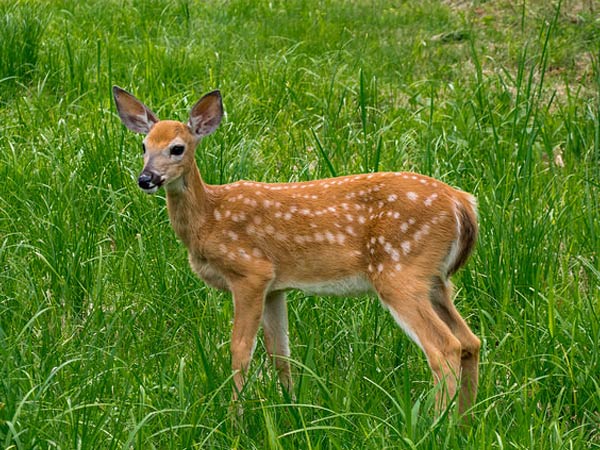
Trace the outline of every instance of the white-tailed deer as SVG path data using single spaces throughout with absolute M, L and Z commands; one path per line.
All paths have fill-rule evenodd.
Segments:
M 449 277 L 464 265 L 476 242 L 477 222 L 474 197 L 429 177 L 411 173 L 374 173 L 295 183 L 265 183 L 242 181 L 224 185 L 207 185 L 202 180 L 195 159 L 195 151 L 200 139 L 217 129 L 223 114 L 221 95 L 216 90 L 201 98 L 192 108 L 188 122 L 161 120 L 134 96 L 115 86 L 113 92 L 120 118 L 128 129 L 143 134 L 144 164 L 138 183 L 142 190 L 151 194 L 164 185 L 170 221 L 177 235 L 188 248 L 191 267 L 208 284 L 233 293 L 234 317 L 231 347 L 235 386 L 234 399 L 242 389 L 259 327 L 262 321 L 267 352 L 273 357 L 282 383 L 288 389 L 292 388 L 289 363 L 288 326 L 285 292 L 290 289 L 299 289 L 316 294 L 339 295 L 374 292 L 402 329 L 425 353 L 436 383 L 444 383 L 438 394 L 437 407 L 442 408 L 455 396 L 459 382 L 459 412 L 465 412 L 475 401 L 478 382 L 478 364 L 480 343 L 453 305 Z

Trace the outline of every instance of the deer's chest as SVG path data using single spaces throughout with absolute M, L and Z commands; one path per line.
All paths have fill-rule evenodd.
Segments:
M 200 278 L 209 285 L 216 288 L 224 290 L 229 290 L 225 276 L 223 274 L 218 267 L 210 263 L 207 259 L 202 256 L 194 254 L 190 252 L 189 257 L 189 262 L 192 269 L 196 274 Z

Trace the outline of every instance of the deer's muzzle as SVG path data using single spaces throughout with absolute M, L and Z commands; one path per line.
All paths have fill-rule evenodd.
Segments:
M 161 177 L 155 173 L 150 171 L 143 171 L 138 178 L 138 183 L 139 187 L 147 193 L 151 194 L 156 192 L 161 185 L 162 185 L 163 181 Z

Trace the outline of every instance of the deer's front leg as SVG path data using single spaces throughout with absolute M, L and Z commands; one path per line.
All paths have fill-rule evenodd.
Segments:
M 245 278 L 232 286 L 233 299 L 234 305 L 234 319 L 231 344 L 232 368 L 234 372 L 234 379 L 235 387 L 233 395 L 233 400 L 237 399 L 243 388 L 246 374 L 255 346 L 257 333 L 261 321 L 267 284 L 263 281 Z
M 288 332 L 288 319 L 285 292 L 270 292 L 266 297 L 262 321 L 263 321 L 264 338 L 267 351 L 274 361 L 281 383 L 290 394 L 293 394 L 293 389 L 290 368 L 289 358 L 290 354 Z

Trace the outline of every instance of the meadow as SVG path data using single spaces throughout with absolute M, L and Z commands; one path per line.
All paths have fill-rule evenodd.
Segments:
M 263 449 L 600 449 L 600 5 L 593 1 L 459 1 L 309 0 L 125 1 L 35 1 L 0 2 L 0 449 L 169 449 L 216 448 Z M 479 390 L 472 426 L 462 427 L 453 409 L 437 419 L 432 412 L 435 394 L 426 360 L 374 298 L 324 298 L 293 292 L 288 301 L 295 401 L 281 391 L 260 339 L 252 364 L 243 420 L 235 423 L 229 412 L 232 386 L 229 349 L 232 309 L 230 296 L 207 287 L 189 270 L 186 252 L 169 225 L 163 191 L 148 197 L 135 184 L 142 165 L 140 137 L 126 130 L 117 117 L 110 91 L 115 83 L 138 96 L 162 118 L 186 120 L 189 109 L 202 94 L 218 87 L 223 96 L 226 115 L 219 129 L 201 142 L 196 157 L 205 182 L 217 184 L 239 180 L 298 181 L 363 172 L 410 170 L 433 176 L 478 196 L 481 233 L 475 254 L 455 278 L 457 307 L 482 341 Z

